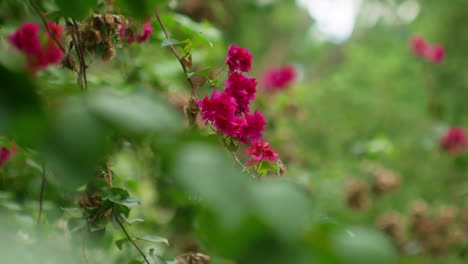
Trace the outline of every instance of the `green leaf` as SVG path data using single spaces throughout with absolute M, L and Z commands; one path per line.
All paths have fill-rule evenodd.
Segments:
M 116 128 L 127 132 L 131 132 L 140 134 L 145 133 L 163 131 L 166 133 L 180 130 L 182 126 L 182 121 L 181 117 L 155 94 L 150 91 L 140 93 L 128 94 L 109 92 L 100 92 L 89 96 L 88 101 L 90 108 L 97 116 Z
M 166 0 L 115 0 L 115 5 L 120 8 L 125 15 L 137 18 L 146 18 L 154 14 L 154 12 L 158 6 L 161 6 L 165 4 Z
M 69 17 L 81 20 L 90 14 L 92 9 L 96 7 L 97 7 L 97 1 L 95 0 L 81 0 L 77 1 L 63 0 L 56 0 L 56 2 L 60 9 L 61 14 L 65 17 Z
M 150 235 L 147 235 L 143 236 L 134 238 L 137 240 L 141 240 L 149 242 L 158 243 L 166 243 L 164 244 L 169 245 L 169 241 L 165 238 L 157 236 Z
M 120 214 L 120 215 L 127 223 L 131 225 L 132 224 L 138 222 L 144 222 L 144 219 L 138 218 L 132 219 L 128 219 L 127 216 L 126 218 L 124 214 Z
M 134 259 L 131 260 L 127 263 L 130 264 L 144 264 L 144 262 L 140 260 Z
M 181 42 L 176 39 L 170 38 L 168 39 L 164 39 L 161 44 L 161 47 L 165 47 L 169 46 L 176 45 L 184 44 L 186 42 Z
M 117 240 L 114 242 L 118 249 L 121 250 L 122 250 L 123 244 L 127 243 L 128 242 L 129 242 L 128 238 L 125 238 Z
M 275 173 L 275 174 L 279 174 L 279 170 L 277 166 L 274 164 L 270 162 L 266 161 L 262 161 L 260 164 L 259 168 L 258 168 L 257 172 L 263 176 L 266 176 L 270 170 L 271 171 Z
M 161 256 L 153 255 L 152 257 L 153 259 L 155 264 L 167 264 L 167 261 L 163 258 Z
M 83 210 L 80 208 L 60 208 L 64 211 L 64 215 L 70 218 L 82 218 L 83 216 Z
M 210 67 L 206 67 L 196 71 L 190 72 L 187 74 L 189 79 L 191 77 L 195 74 L 199 74 L 203 76 L 207 77 L 208 73 L 208 69 L 210 69 Z
M 141 200 L 134 198 L 129 197 L 127 198 L 109 197 L 109 200 L 115 203 L 126 206 L 130 208 L 132 208 L 141 204 Z

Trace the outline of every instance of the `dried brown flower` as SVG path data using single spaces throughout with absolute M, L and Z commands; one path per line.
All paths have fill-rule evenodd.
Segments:
M 370 207 L 370 202 L 368 192 L 368 186 L 363 183 L 359 181 L 355 180 L 351 180 L 348 184 L 347 186 L 346 193 L 346 201 L 348 206 L 352 209 L 361 211 L 366 210 Z

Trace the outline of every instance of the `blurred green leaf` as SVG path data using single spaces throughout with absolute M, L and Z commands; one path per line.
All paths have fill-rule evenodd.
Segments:
M 139 240 L 141 240 L 149 242 L 158 243 L 163 243 L 169 246 L 169 241 L 165 238 L 157 236 L 150 235 L 146 235 L 144 236 L 137 237 L 134 239 Z
M 95 0 L 81 0 L 77 1 L 61 0 L 56 0 L 56 2 L 60 9 L 60 13 L 65 17 L 69 17 L 74 18 L 80 20 L 91 14 L 91 10 L 96 7 L 97 7 L 97 1 Z

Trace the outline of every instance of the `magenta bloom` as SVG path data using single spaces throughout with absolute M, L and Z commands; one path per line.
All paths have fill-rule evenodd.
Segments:
M 27 64 L 26 68 L 30 71 L 33 72 L 43 69 L 52 64 L 55 64 L 60 62 L 64 56 L 62 51 L 50 34 L 45 29 L 45 34 L 47 37 L 46 43 L 41 43 L 39 25 L 32 23 L 24 23 L 22 27 L 8 37 L 11 44 L 17 49 L 25 53 Z M 64 28 L 60 25 L 47 21 L 47 23 L 52 33 L 56 37 L 58 41 L 61 41 Z
M 226 83 L 229 85 L 225 88 L 225 92 L 233 97 L 236 101 L 237 105 L 236 114 L 245 113 L 249 113 L 249 107 L 250 101 L 255 100 L 256 87 L 257 83 L 255 78 L 249 78 L 238 72 L 231 72 Z
M 433 63 L 440 63 L 445 57 L 445 50 L 443 46 L 439 44 L 432 45 L 428 43 L 426 39 L 420 36 L 416 36 L 411 39 L 410 43 L 410 47 L 412 51 L 415 55 Z
M 219 93 L 214 89 L 211 98 L 206 97 L 202 100 L 195 103 L 201 107 L 201 113 L 202 119 L 208 121 L 215 121 L 219 119 L 230 120 L 234 118 L 236 109 L 237 108 L 237 104 L 234 98 L 225 92 Z
M 428 57 L 431 62 L 436 63 L 440 63 L 445 57 L 445 51 L 444 47 L 438 44 L 437 44 L 430 48 L 428 52 Z
M 283 67 L 277 68 L 272 68 L 267 71 L 263 77 L 263 84 L 267 89 L 272 90 L 281 90 L 288 87 L 291 83 L 295 81 L 297 74 L 296 70 L 293 65 L 288 65 Z
M 416 56 L 425 57 L 427 53 L 428 49 L 430 49 L 430 46 L 424 37 L 420 36 L 415 36 L 411 39 L 410 44 L 410 46 L 412 51 Z
M 239 133 L 237 136 L 237 139 L 242 142 L 246 144 L 248 144 L 252 141 L 259 139 L 262 137 L 262 132 L 267 124 L 268 123 L 264 120 L 264 116 L 263 114 L 258 112 L 256 110 L 254 114 L 246 114 L 244 120 L 244 122 L 240 128 Z
M 128 43 L 129 44 L 131 44 L 135 42 L 140 43 L 146 42 L 149 40 L 153 30 L 153 28 L 149 23 L 145 23 L 142 28 L 142 32 L 138 35 L 136 35 L 130 27 L 119 24 L 118 26 L 118 30 L 120 39 Z
M 468 143 L 467 139 L 466 134 L 463 128 L 459 127 L 451 127 L 445 134 L 442 138 L 441 137 L 440 144 L 441 148 L 453 155 L 456 155 L 465 150 L 467 149 Z
M 38 25 L 34 23 L 24 23 L 21 28 L 16 31 L 12 34 L 8 36 L 10 43 L 16 48 L 21 51 L 25 52 L 26 54 L 33 55 L 40 53 L 41 49 L 41 44 L 39 38 L 39 34 L 40 30 Z
M 1 147 L 0 150 L 0 168 L 2 168 L 7 161 L 14 155 L 17 154 L 17 147 L 15 142 L 13 140 L 11 143 L 11 150 L 5 147 Z
M 278 156 L 278 154 L 271 148 L 269 143 L 265 141 L 261 140 L 255 140 L 250 147 L 246 149 L 246 152 L 250 155 L 251 159 L 246 163 L 252 166 L 257 164 L 261 161 L 275 161 Z
M 229 47 L 226 60 L 225 62 L 229 67 L 230 72 L 232 72 L 236 70 L 238 70 L 242 72 L 249 72 L 251 69 L 252 61 L 252 57 L 253 57 L 250 53 L 248 49 L 241 48 L 236 44 L 234 44 Z

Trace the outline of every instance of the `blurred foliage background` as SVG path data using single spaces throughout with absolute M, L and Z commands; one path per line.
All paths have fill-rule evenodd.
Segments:
M 142 263 L 142 258 L 126 237 L 125 230 L 142 249 L 151 263 L 206 263 L 185 261 L 181 254 L 198 251 L 211 257 L 209 263 L 268 264 L 336 263 L 466 263 L 468 251 L 467 180 L 468 162 L 466 153 L 454 156 L 440 150 L 439 139 L 447 128 L 453 126 L 468 127 L 468 117 L 465 102 L 468 95 L 467 60 L 468 1 L 400 0 L 321 1 L 317 0 L 212 0 L 72 1 L 50 0 L 36 1 L 46 18 L 64 25 L 70 17 L 81 21 L 92 12 L 120 14 L 139 22 L 151 23 L 154 30 L 150 41 L 140 45 L 115 42 L 116 57 L 110 61 L 101 61 L 98 55 L 88 54 L 87 93 L 81 92 L 75 73 L 62 67 L 50 67 L 33 76 L 23 70 L 24 58 L 9 46 L 7 37 L 25 22 L 43 23 L 29 1 L 1 0 L 0 8 L 0 144 L 11 149 L 13 140 L 18 146 L 17 153 L 0 169 L 0 248 L 2 263 Z M 163 31 L 155 18 L 156 5 L 172 38 L 184 44 L 185 49 L 192 57 L 191 79 L 200 89 L 199 99 L 224 85 L 226 73 L 223 69 L 227 48 L 235 42 L 255 55 L 251 75 L 259 80 L 256 107 L 264 113 L 268 123 L 265 135 L 288 168 L 286 176 L 252 180 L 199 122 L 199 129 L 189 129 L 183 111 L 191 92 L 179 63 L 165 44 Z M 262 87 L 261 78 L 269 67 L 294 64 L 299 77 L 288 89 L 273 93 Z M 410 53 L 409 40 L 416 34 L 445 47 L 448 56 L 439 65 L 425 62 Z M 345 3 L 352 3 L 352 32 L 336 37 L 322 28 L 319 14 L 328 14 L 334 20 L 346 19 L 334 8 L 342 10 Z M 36 224 L 40 205 L 43 211 L 41 220 Z M 245 161 L 249 157 L 239 149 L 240 158 Z M 41 182 L 46 180 L 41 204 Z M 111 2 L 118 8 L 106 9 Z M 329 8 L 318 8 L 328 2 Z

